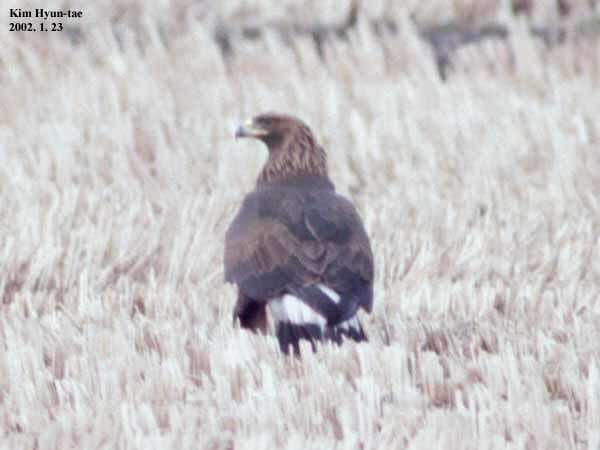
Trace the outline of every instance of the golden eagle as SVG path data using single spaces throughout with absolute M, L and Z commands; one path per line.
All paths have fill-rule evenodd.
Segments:
M 345 337 L 359 342 L 367 339 L 356 314 L 359 308 L 371 313 L 373 300 L 373 258 L 369 240 L 360 218 L 351 202 L 338 194 L 328 176 L 326 154 L 308 127 L 299 120 L 291 116 L 269 113 L 258 116 L 236 129 L 236 137 L 257 138 L 267 146 L 269 155 L 257 181 L 255 190 L 247 194 L 235 218 L 226 232 L 225 247 L 225 281 L 237 284 L 238 297 L 234 312 L 234 321 L 239 319 L 241 326 L 250 330 L 267 332 L 267 310 L 275 323 L 276 333 L 281 350 L 287 354 L 291 345 L 295 353 L 299 354 L 299 340 L 306 339 L 315 349 L 315 341 L 332 341 L 340 344 Z

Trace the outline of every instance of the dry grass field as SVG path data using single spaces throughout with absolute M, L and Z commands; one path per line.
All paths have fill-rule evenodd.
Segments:
M 0 149 L 0 448 L 7 449 L 435 449 L 600 449 L 600 47 L 598 39 L 548 48 L 530 36 L 525 18 L 513 18 L 506 0 L 483 12 L 509 26 L 512 59 L 502 44 L 486 43 L 457 51 L 457 65 L 447 83 L 440 82 L 428 46 L 418 38 L 409 16 L 422 2 L 366 2 L 350 38 L 329 43 L 324 64 L 307 38 L 299 38 L 290 46 L 269 33 L 261 42 L 238 42 L 235 56 L 225 63 L 212 36 L 214 22 L 249 16 L 275 21 L 295 16 L 336 21 L 345 7 L 338 1 L 315 0 L 303 10 L 291 1 L 105 2 L 68 3 L 85 11 L 83 19 L 63 21 L 71 27 L 61 33 L 8 32 L 8 7 L 36 8 L 38 3 L 0 1 Z M 356 202 L 372 240 L 376 267 L 374 314 L 360 316 L 371 341 L 360 345 L 324 346 L 299 360 L 281 356 L 274 336 L 254 336 L 231 326 L 235 289 L 223 283 L 223 242 L 225 230 L 245 192 L 251 189 L 267 152 L 259 143 L 233 140 L 233 127 L 242 119 L 267 110 L 292 113 L 310 124 L 328 151 L 330 172 L 339 191 Z M 438 0 L 425 9 L 423 16 L 454 17 L 478 2 Z M 379 39 L 366 24 L 368 15 L 396 17 L 400 28 L 395 36 Z M 44 8 L 64 7 L 66 2 L 44 2 Z

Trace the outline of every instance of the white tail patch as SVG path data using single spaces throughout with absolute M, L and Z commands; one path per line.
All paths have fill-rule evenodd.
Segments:
M 282 296 L 272 299 L 268 304 L 269 311 L 276 322 L 289 322 L 297 325 L 308 324 L 316 325 L 324 329 L 327 322 L 325 318 L 320 315 L 307 305 L 301 300 L 295 296 L 290 294 L 286 294 Z
M 315 285 L 334 302 L 338 304 L 341 298 L 339 294 L 332 289 L 325 285 L 321 283 Z

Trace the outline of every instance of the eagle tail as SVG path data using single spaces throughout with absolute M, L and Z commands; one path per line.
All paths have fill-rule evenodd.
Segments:
M 276 333 L 280 348 L 283 353 L 288 354 L 291 346 L 293 353 L 299 356 L 300 352 L 300 341 L 305 340 L 309 342 L 313 351 L 317 351 L 315 343 L 319 341 L 329 341 L 341 345 L 344 339 L 350 339 L 356 342 L 360 342 L 368 340 L 360 322 L 358 318 L 355 316 L 346 321 L 332 326 L 326 326 L 324 330 L 320 325 L 311 323 L 296 324 L 288 321 L 277 322 Z
M 350 339 L 359 342 L 368 340 L 361 324 L 357 316 L 355 315 L 347 320 L 335 325 L 327 326 L 325 333 L 325 339 L 341 344 L 344 339 Z
M 291 347 L 295 355 L 300 355 L 300 341 L 305 340 L 309 342 L 313 351 L 316 351 L 315 342 L 323 340 L 323 330 L 319 325 L 307 323 L 301 324 L 297 324 L 287 321 L 277 322 L 276 333 L 280 348 L 283 353 L 288 354 Z
M 340 308 L 335 304 L 339 303 L 339 296 L 329 289 L 320 286 L 315 290 L 304 290 L 286 294 L 269 302 L 269 309 L 276 323 L 276 333 L 282 353 L 289 353 L 291 347 L 297 356 L 300 352 L 300 340 L 306 340 L 311 344 L 312 350 L 316 350 L 315 341 L 329 341 L 341 344 L 344 339 L 350 339 L 358 342 L 367 340 L 361 324 L 356 315 L 356 306 L 340 320 L 331 325 L 331 317 L 340 317 Z M 331 302 L 333 294 L 338 298 Z

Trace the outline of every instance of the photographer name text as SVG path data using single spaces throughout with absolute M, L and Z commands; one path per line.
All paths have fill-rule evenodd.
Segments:
M 46 20 L 50 18 L 81 18 L 83 15 L 83 11 L 79 10 L 47 10 L 43 8 L 38 8 L 31 10 L 24 10 L 20 8 L 10 8 L 10 18 L 40 18 Z

